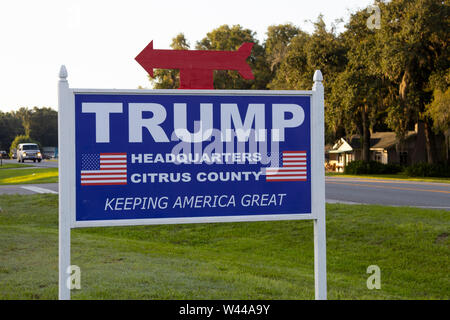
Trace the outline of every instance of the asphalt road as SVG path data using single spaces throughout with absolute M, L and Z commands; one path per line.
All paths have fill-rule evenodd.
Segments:
M 392 206 L 409 206 L 450 210 L 450 184 L 442 183 L 416 182 L 401 180 L 372 179 L 360 178 L 326 177 L 326 199 L 328 203 L 369 204 L 376 204 Z M 58 184 L 16 185 L 0 186 L 0 194 L 11 194 L 58 193 Z M 40 167 L 58 167 L 57 161 L 44 161 L 40 163 L 28 162 L 31 164 Z M 9 162 L 14 162 L 14 160 L 6 160 Z
M 326 197 L 328 202 L 342 202 L 353 203 L 376 204 L 395 206 L 408 206 L 445 209 L 450 210 L 450 184 L 442 183 L 416 182 L 401 180 L 371 179 L 357 178 L 326 177 Z

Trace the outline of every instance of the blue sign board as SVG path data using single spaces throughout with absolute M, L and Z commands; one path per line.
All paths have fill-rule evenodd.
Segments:
M 76 222 L 124 220 L 181 219 L 217 217 L 224 218 L 244 216 L 269 217 L 273 215 L 306 215 L 311 213 L 311 95 L 287 94 L 260 94 L 192 93 L 170 91 L 169 93 L 143 94 L 75 93 L 75 148 Z

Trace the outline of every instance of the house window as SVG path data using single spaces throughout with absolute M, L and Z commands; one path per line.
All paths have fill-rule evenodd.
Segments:
M 407 165 L 408 161 L 408 152 L 404 151 L 405 152 L 400 152 L 399 155 L 400 165 Z

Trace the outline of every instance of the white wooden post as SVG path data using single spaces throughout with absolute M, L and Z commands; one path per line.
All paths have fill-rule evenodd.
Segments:
M 59 180 L 59 300 L 70 300 L 70 289 L 67 285 L 68 276 L 67 272 L 70 266 L 70 248 L 71 234 L 70 215 L 71 211 L 70 194 L 67 186 L 70 179 L 70 174 L 66 166 L 70 152 L 66 152 L 71 148 L 69 141 L 69 135 L 70 135 L 68 123 L 69 118 L 68 116 L 70 112 L 69 108 L 71 104 L 71 94 L 67 79 L 67 72 L 64 65 L 60 68 L 58 88 L 58 126 Z
M 316 70 L 313 79 L 314 83 L 313 88 L 313 103 L 311 112 L 313 116 L 311 125 L 313 126 L 312 148 L 313 152 L 312 157 L 312 172 L 315 176 L 312 182 L 312 206 L 315 217 L 314 222 L 314 253 L 315 261 L 314 265 L 315 275 L 315 298 L 318 300 L 327 300 L 327 282 L 326 259 L 326 228 L 325 205 L 325 185 L 324 154 L 324 88 L 322 83 L 323 77 L 320 70 Z

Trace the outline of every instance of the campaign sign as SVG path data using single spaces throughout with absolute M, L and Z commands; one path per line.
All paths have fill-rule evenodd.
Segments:
M 216 221 L 245 221 L 287 219 L 298 219 L 311 214 L 311 94 L 286 93 L 274 94 L 253 92 L 246 94 L 221 93 L 208 91 L 192 93 L 173 90 L 162 93 L 140 93 L 75 92 L 75 201 L 76 209 L 75 223 L 87 223 L 97 221 L 115 221 L 132 224 L 172 223 Z

